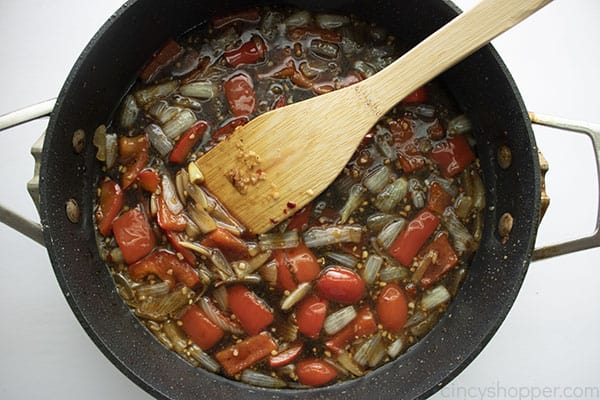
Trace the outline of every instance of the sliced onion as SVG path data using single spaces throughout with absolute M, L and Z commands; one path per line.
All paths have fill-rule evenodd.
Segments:
M 167 137 L 159 126 L 155 124 L 150 124 L 145 127 L 144 131 L 147 133 L 148 139 L 156 151 L 163 157 L 164 157 L 172 151 L 173 147 L 171 140 Z
M 180 169 L 177 173 L 175 178 L 175 182 L 176 190 L 180 200 L 185 204 L 187 197 L 187 186 L 189 182 L 189 176 L 185 169 Z
M 218 372 L 220 369 L 220 364 L 206 353 L 198 346 L 195 344 L 191 344 L 188 349 L 189 356 L 196 360 L 202 367 L 211 372 Z
M 251 274 L 258 270 L 262 266 L 263 266 L 272 255 L 272 251 L 268 250 L 266 251 L 260 252 L 255 256 L 251 258 L 246 261 L 248 267 L 243 271 L 243 275 Z
M 470 120 L 464 114 L 456 117 L 452 119 L 448 122 L 448 126 L 447 130 L 449 135 L 464 134 L 472 130 L 472 124 Z
M 216 222 L 200 205 L 194 205 L 190 204 L 187 208 L 187 212 L 192 221 L 194 222 L 201 232 L 205 234 L 213 231 L 218 228 Z
M 435 287 L 423 295 L 420 304 L 421 308 L 428 311 L 446 302 L 451 299 L 451 296 L 447 289 L 442 285 L 440 285 Z
M 277 283 L 277 261 L 273 260 L 259 268 L 259 272 L 264 281 L 268 283 L 270 287 L 275 287 Z
M 364 187 L 360 184 L 356 184 L 351 187 L 349 192 L 349 196 L 346 202 L 340 211 L 340 222 L 343 223 L 347 222 L 352 213 L 356 210 L 365 199 L 366 191 Z
M 214 86 L 213 82 L 209 81 L 197 81 L 184 85 L 180 87 L 179 91 L 182 95 L 197 98 L 204 100 L 210 100 L 214 95 Z
M 327 316 L 324 321 L 323 326 L 325 331 L 328 335 L 332 335 L 340 331 L 352 321 L 357 317 L 357 313 L 353 306 L 347 306 Z
M 113 133 L 114 134 L 106 134 L 105 140 L 106 154 L 106 159 L 105 164 L 108 169 L 112 168 L 116 163 L 118 159 L 118 140 L 117 135 Z
M 349 23 L 350 21 L 349 17 L 341 15 L 329 14 L 320 14 L 315 17 L 315 21 L 318 26 L 325 29 L 334 29 L 342 27 L 344 25 Z
M 290 343 L 298 339 L 298 331 L 299 329 L 292 316 L 286 318 L 277 318 L 272 326 L 275 334 L 285 342 Z
M 202 108 L 202 103 L 194 99 L 187 97 L 178 95 L 174 95 L 172 99 L 173 104 L 180 107 L 187 108 L 191 109 L 195 111 L 201 111 L 203 107 Z
M 391 266 L 381 269 L 379 279 L 384 282 L 397 282 L 402 280 L 409 276 L 410 272 L 405 268 L 398 266 Z
M 142 298 L 157 297 L 163 296 L 169 293 L 170 289 L 170 283 L 167 281 L 162 281 L 155 284 L 148 284 L 137 286 L 135 289 L 135 293 L 138 298 Z
M 215 301 L 222 311 L 227 311 L 229 310 L 228 299 L 227 291 L 225 286 L 220 286 L 216 288 L 215 288 L 212 293 Z
M 255 371 L 251 369 L 245 369 L 241 374 L 240 380 L 245 383 L 256 386 L 260 387 L 271 388 L 283 388 L 287 386 L 285 382 L 279 378 L 278 378 Z
M 173 214 L 176 215 L 182 211 L 184 207 L 177 194 L 175 185 L 173 181 L 168 173 L 161 174 L 161 195 L 166 205 Z
M 163 129 L 164 133 L 170 138 L 175 140 L 177 138 L 195 123 L 197 119 L 195 115 L 192 111 L 186 109 L 181 111 L 173 118 L 164 124 Z
M 138 91 L 134 93 L 135 101 L 141 106 L 145 106 L 155 101 L 166 97 L 176 91 L 179 85 L 179 82 L 175 80 L 171 80 L 160 84 L 147 87 Z
M 305 26 L 309 24 L 312 20 L 311 14 L 307 11 L 299 11 L 289 16 L 289 17 L 284 20 L 284 24 L 288 27 L 292 27 Z
M 229 262 L 227 260 L 219 248 L 211 248 L 209 256 L 210 260 L 217 270 L 223 280 L 232 280 L 235 274 L 234 273 Z
M 374 283 L 377 275 L 383 263 L 383 259 L 381 256 L 374 254 L 370 254 L 366 260 L 364 268 L 362 272 L 362 277 L 366 284 L 370 285 Z
M 121 127 L 126 128 L 131 128 L 135 122 L 137 118 L 139 113 L 139 109 L 135 101 L 135 98 L 131 95 L 127 95 L 123 101 L 121 111 L 119 118 L 120 123 Z
M 402 351 L 404 347 L 404 342 L 403 344 L 402 338 L 398 338 L 389 345 L 387 349 L 387 354 L 392 358 L 396 358 Z
M 395 208 L 406 195 L 408 191 L 408 182 L 405 177 L 400 177 L 390 184 L 385 187 L 382 192 L 378 194 L 373 204 L 382 211 L 387 212 L 392 212 Z
M 240 326 L 224 315 L 221 312 L 207 297 L 201 297 L 198 302 L 201 308 L 209 319 L 223 330 L 231 333 L 235 335 L 243 335 L 244 333 L 243 329 Z
M 310 49 L 312 53 L 327 60 L 333 60 L 337 58 L 340 50 L 339 46 L 333 43 L 318 39 L 313 39 L 310 43 Z
M 139 303 L 138 307 L 134 312 L 140 317 L 157 321 L 164 321 L 171 314 L 185 305 L 195 296 L 194 292 L 185 286 L 181 286 L 164 296 L 160 297 L 153 297 Z
M 442 214 L 442 222 L 450 234 L 455 250 L 460 254 L 469 253 L 475 250 L 476 246 L 475 240 L 468 230 L 457 217 L 452 207 L 447 207 Z
M 352 255 L 347 253 L 333 252 L 326 252 L 325 255 L 333 260 L 340 265 L 345 266 L 351 268 L 355 268 L 357 265 L 359 260 Z
M 425 320 L 427 316 L 423 311 L 419 310 L 418 310 L 411 316 L 410 316 L 406 323 L 404 327 L 409 328 L 418 324 L 419 324 Z
M 187 170 L 188 168 L 189 179 L 191 183 L 196 184 L 200 184 L 204 182 L 204 176 L 199 168 L 195 162 L 189 162 Z
M 419 180 L 415 178 L 411 178 L 408 183 L 409 187 L 409 190 L 413 204 L 415 208 L 420 209 L 425 206 L 426 198 L 423 186 Z
M 184 192 L 195 202 L 197 206 L 201 207 L 205 210 L 209 209 L 208 208 L 208 199 L 207 199 L 204 191 L 198 186 L 190 182 L 189 179 L 189 174 L 185 173 L 184 177 L 182 177 L 183 181 L 182 184 L 185 184 L 185 177 L 186 175 L 188 178 L 187 184 L 184 187 Z
M 472 181 L 473 183 L 473 207 L 477 210 L 481 210 L 485 208 L 485 188 L 481 177 L 477 171 L 473 171 Z
M 393 140 L 390 132 L 384 129 L 383 133 L 376 135 L 376 143 L 379 150 L 384 156 L 391 161 L 395 161 L 398 156 L 397 152 L 393 144 Z
M 169 339 L 172 344 L 174 350 L 178 352 L 178 353 L 182 353 L 186 349 L 187 345 L 187 339 L 184 334 L 174 321 L 167 321 L 163 326 L 163 330 Z
M 194 49 L 186 49 L 184 53 L 178 58 L 171 68 L 171 72 L 173 76 L 181 76 L 185 75 L 194 70 L 198 66 L 200 58 L 198 51 Z
M 408 106 L 406 107 L 407 111 L 409 111 L 419 116 L 421 116 L 427 118 L 432 118 L 435 116 L 436 110 L 434 106 L 427 104 L 419 104 L 415 106 Z
M 363 367 L 368 366 L 375 366 L 382 360 L 385 355 L 385 349 L 382 336 L 380 332 L 378 332 L 370 338 L 361 345 L 357 350 L 354 355 L 354 359 L 356 363 Z
M 281 304 L 281 308 L 284 312 L 290 309 L 307 295 L 311 291 L 312 287 L 311 282 L 305 282 L 298 285 L 296 289 L 295 289 L 287 296 L 282 300 Z
M 460 193 L 456 199 L 454 206 L 456 214 L 460 219 L 464 219 L 468 217 L 471 213 L 473 201 L 471 196 L 465 195 L 464 193 Z
M 335 225 L 337 226 L 325 227 L 327 228 L 314 227 L 305 232 L 303 236 L 306 246 L 311 247 L 320 247 L 338 243 L 346 243 L 350 242 L 355 243 L 360 243 L 362 236 L 362 227 L 355 225 Z
M 387 250 L 392 244 L 396 239 L 399 234 L 406 225 L 406 219 L 399 217 L 394 220 L 386 225 L 377 236 L 377 242 L 382 248 Z
M 390 181 L 392 177 L 392 173 L 389 167 L 382 165 L 368 172 L 363 178 L 362 182 L 365 187 L 372 193 L 376 194 L 380 192 Z
M 297 231 L 287 231 L 289 232 L 277 233 L 268 233 L 259 235 L 259 245 L 262 250 L 271 250 L 278 249 L 293 248 L 297 247 L 300 243 L 298 233 Z
M 182 110 L 180 107 L 176 107 L 170 106 L 166 100 L 162 100 L 152 104 L 148 110 L 148 114 L 153 118 L 163 124 L 176 117 Z
M 353 68 L 359 72 L 362 76 L 365 79 L 373 75 L 377 72 L 376 68 L 373 65 L 362 60 L 358 60 L 353 64 Z
M 360 376 L 364 375 L 364 371 L 356 364 L 348 352 L 343 351 L 338 354 L 336 359 L 337 363 L 350 373 L 355 376 Z
M 393 215 L 384 213 L 377 213 L 370 215 L 367 219 L 366 223 L 369 230 L 375 232 L 380 232 L 385 226 L 394 221 L 397 217 Z

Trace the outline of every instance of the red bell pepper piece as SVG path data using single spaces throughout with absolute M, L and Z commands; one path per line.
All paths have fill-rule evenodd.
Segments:
M 332 381 L 338 376 L 338 372 L 336 368 L 327 362 L 319 359 L 306 359 L 297 363 L 296 370 L 296 374 L 300 382 L 301 383 L 308 386 L 316 387 L 324 385 Z
M 239 22 L 256 23 L 260 21 L 260 15 L 259 10 L 255 8 L 244 10 L 232 13 L 225 16 L 217 17 L 212 20 L 212 25 L 215 29 L 219 29 L 235 22 Z
M 190 339 L 198 345 L 201 349 L 205 350 L 209 349 L 215 345 L 220 341 L 224 334 L 222 329 L 208 318 L 201 308 L 195 305 L 191 305 L 186 311 L 181 318 L 182 326 L 183 331 L 188 335 Z
M 319 278 L 315 287 L 320 296 L 334 302 L 345 304 L 356 304 L 364 297 L 366 290 L 366 285 L 362 278 L 354 271 L 343 267 L 336 266 L 327 269 Z
M 149 144 L 145 134 L 134 137 L 119 137 L 119 144 L 120 162 L 125 165 L 125 170 L 122 175 L 121 180 L 121 186 L 124 191 L 127 188 L 136 181 L 141 171 L 145 168 L 149 158 L 148 152 Z
M 428 193 L 427 208 L 435 213 L 442 214 L 445 209 L 451 204 L 452 200 L 452 196 L 447 192 L 442 187 L 439 183 L 434 181 L 430 185 Z
M 415 132 L 416 124 L 414 120 L 408 117 L 403 117 L 397 120 L 390 121 L 388 125 L 398 154 L 398 160 L 403 170 L 407 173 L 411 173 L 426 166 L 426 160 L 421 151 L 417 142 Z
M 195 255 L 188 249 L 184 247 L 180 244 L 180 239 L 177 233 L 169 231 L 164 231 L 171 244 L 176 252 L 180 253 L 188 264 L 192 265 L 192 266 L 196 264 L 197 260 Z
M 255 335 L 262 331 L 273 322 L 274 317 L 272 312 L 262 300 L 251 291 L 242 285 L 235 285 L 227 288 L 228 302 L 230 309 L 236 316 L 244 330 L 250 335 Z
M 417 214 L 414 218 L 408 225 L 399 235 L 389 248 L 390 255 L 396 259 L 402 264 L 406 266 L 410 265 L 420 249 L 438 227 L 440 219 L 428 210 L 424 210 Z
M 470 164 L 475 160 L 475 156 L 466 138 L 462 135 L 457 135 L 442 142 L 435 144 L 430 154 L 431 159 L 440 166 L 442 173 L 445 177 L 453 177 L 461 172 Z
M 171 152 L 168 160 L 173 163 L 182 164 L 187 158 L 189 154 L 202 137 L 202 136 L 208 127 L 207 121 L 198 121 L 183 133 Z
M 442 232 L 420 253 L 424 255 L 432 251 L 437 252 L 437 256 L 434 262 L 430 264 L 420 281 L 420 284 L 425 288 L 429 287 L 455 266 L 458 262 L 458 258 L 453 248 L 449 242 L 447 232 Z
M 357 317 L 332 337 L 325 343 L 326 347 L 335 353 L 340 353 L 349 344 L 353 342 L 358 338 L 371 334 L 377 331 L 377 324 L 374 315 L 368 306 L 357 311 Z
M 342 35 L 338 32 L 328 29 L 313 27 L 291 27 L 288 32 L 289 36 L 292 41 L 297 41 L 308 36 L 315 36 L 329 42 L 340 43 L 342 39 Z
M 225 52 L 224 55 L 225 60 L 234 68 L 242 64 L 253 64 L 264 58 L 267 50 L 267 47 L 263 39 L 256 35 L 253 35 L 249 41 L 244 43 L 240 47 Z
M 134 281 L 139 281 L 151 274 L 158 276 L 161 280 L 169 282 L 170 287 L 174 286 L 176 282 L 180 282 L 191 288 L 195 287 L 199 283 L 199 278 L 195 270 L 188 264 L 184 261 L 180 260 L 175 254 L 166 250 L 162 249 L 154 252 L 135 263 L 130 265 L 128 270 L 129 274 Z
M 179 214 L 175 215 L 171 212 L 162 196 L 157 196 L 158 208 L 157 216 L 156 216 L 158 224 L 163 230 L 170 231 L 175 231 L 179 232 L 185 230 L 187 223 L 187 221 L 183 214 Z
M 230 261 L 247 259 L 249 257 L 248 246 L 244 241 L 225 229 L 220 227 L 210 232 L 201 242 L 201 244 L 207 247 L 215 247 L 220 249 L 225 257 Z
M 215 354 L 216 360 L 220 363 L 224 371 L 228 376 L 232 376 L 257 363 L 263 359 L 269 356 L 272 352 L 277 350 L 277 344 L 268 333 L 262 332 L 243 341 L 235 344 Z
M 307 229 L 313 209 L 313 203 L 311 202 L 298 211 L 297 213 L 290 217 L 286 230 L 289 231 L 295 230 L 299 232 L 302 232 Z
M 123 206 L 123 200 L 124 196 L 123 192 L 118 184 L 110 179 L 107 179 L 100 184 L 100 192 L 99 205 L 95 213 L 96 220 L 98 225 L 98 230 L 103 236 L 107 236 L 111 233 L 113 221 L 117 216 Z
M 315 339 L 319 337 L 327 313 L 328 301 L 313 294 L 310 294 L 299 303 L 296 312 L 296 319 L 299 331 L 303 334 L 312 339 Z
M 272 368 L 278 368 L 291 363 L 301 354 L 304 346 L 304 343 L 301 341 L 296 341 L 292 343 L 288 347 L 274 356 L 269 357 L 269 366 Z
M 213 133 L 211 138 L 210 145 L 214 145 L 220 142 L 230 135 L 238 126 L 242 126 L 248 122 L 249 118 L 246 116 L 241 116 L 230 119 L 223 125 Z
M 392 332 L 399 332 L 404 326 L 408 319 L 408 302 L 403 290 L 396 283 L 388 283 L 381 291 L 377 299 L 376 309 L 379 320 L 383 327 L 385 329 Z
M 427 101 L 428 99 L 428 93 L 427 88 L 424 86 L 417 89 L 402 100 L 402 102 L 409 103 L 422 103 Z
M 223 85 L 226 97 L 231 111 L 234 116 L 247 116 L 253 113 L 256 107 L 256 97 L 252 80 L 250 76 L 244 73 L 238 73 L 227 80 Z
M 157 172 L 151 169 L 144 169 L 139 173 L 138 177 L 138 181 L 141 187 L 148 192 L 153 193 L 157 190 L 160 184 L 161 179 Z
M 156 239 L 151 227 L 145 214 L 139 208 L 135 208 L 128 211 L 123 214 L 113 222 L 113 233 L 116 241 L 122 253 L 126 263 L 131 264 L 141 259 L 152 251 L 156 244 Z
M 284 290 L 293 290 L 297 287 L 297 283 L 309 282 L 316 278 L 319 274 L 321 269 L 320 265 L 311 250 L 307 248 L 304 244 L 301 244 L 294 248 L 280 250 L 274 251 L 274 257 L 277 263 L 278 273 L 278 277 L 277 288 Z
M 153 57 L 143 68 L 139 75 L 144 82 L 148 82 L 154 79 L 160 71 L 178 58 L 182 54 L 184 50 L 178 43 L 171 39 L 170 38 L 167 42 Z

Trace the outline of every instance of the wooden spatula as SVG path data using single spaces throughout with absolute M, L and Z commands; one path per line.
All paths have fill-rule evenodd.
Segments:
M 372 77 L 349 87 L 265 113 L 239 128 L 229 137 L 196 161 L 205 178 L 205 185 L 251 233 L 263 233 L 293 214 L 327 188 L 342 170 L 367 132 L 387 111 L 409 94 L 547 4 L 551 0 L 483 0 L 468 11 L 455 18 L 396 61 Z

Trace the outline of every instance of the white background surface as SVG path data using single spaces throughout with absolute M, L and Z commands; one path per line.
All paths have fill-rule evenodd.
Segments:
M 580 396 L 587 386 L 600 387 L 600 250 L 596 249 L 532 264 L 520 294 L 505 322 L 490 343 L 473 363 L 435 398 L 488 398 L 599 398 L 590 393 Z M 149 399 L 148 395 L 123 376 L 96 348 L 72 315 L 54 277 L 45 249 L 6 227 L 0 224 L 0 399 L 51 399 L 55 398 L 118 399 Z M 600 22 L 600 2 L 596 0 L 557 0 L 528 21 L 493 42 L 513 75 L 529 110 L 600 123 Z M 0 0 L 0 114 L 56 96 L 76 58 L 98 28 L 120 6 L 120 0 L 83 1 Z M 552 167 L 546 182 L 553 202 L 539 233 L 538 244 L 547 244 L 593 231 L 598 188 L 591 147 L 583 136 L 536 128 L 536 138 Z M 35 210 L 24 187 L 34 167 L 28 150 L 46 126 L 45 120 L 0 133 L 0 200 L 27 217 L 38 219 Z M 463 10 L 476 2 L 471 0 L 456 0 Z M 552 396 L 545 388 L 556 390 Z

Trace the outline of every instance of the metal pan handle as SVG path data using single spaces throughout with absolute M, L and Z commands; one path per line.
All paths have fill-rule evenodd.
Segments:
M 0 117 L 0 131 L 14 127 L 27 122 L 45 117 L 50 115 L 56 102 L 56 99 L 51 99 L 1 116 Z M 1 204 L 0 205 L 0 221 L 10 227 L 30 238 L 44 247 L 44 242 L 41 225 L 22 216 Z M 37 208 L 39 205 L 39 193 L 37 190 L 37 185 L 29 185 L 30 189 L 30 193 Z M 39 143 L 38 141 L 32 150 L 32 154 L 36 157 L 36 170 L 34 180 L 38 174 L 39 165 L 38 154 L 34 154 L 34 150 Z M 38 195 L 37 197 L 31 192 L 32 186 L 36 186 L 33 189 Z
M 587 135 L 591 140 L 594 150 L 598 179 L 600 179 L 600 125 L 591 123 L 572 120 L 530 112 L 530 118 L 533 123 Z M 600 194 L 599 192 L 598 206 L 595 229 L 591 235 L 568 241 L 535 249 L 532 256 L 532 261 L 550 258 L 556 256 L 593 248 L 600 247 Z

